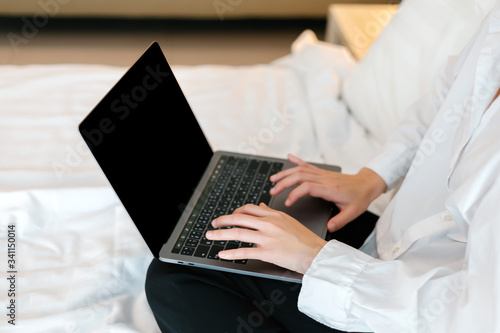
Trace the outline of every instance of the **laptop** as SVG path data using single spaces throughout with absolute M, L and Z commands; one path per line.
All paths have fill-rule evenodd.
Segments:
M 193 113 L 158 43 L 154 42 L 78 126 L 78 130 L 154 256 L 165 262 L 225 271 L 300 283 L 302 276 L 277 266 L 257 260 L 224 261 L 217 256 L 219 250 L 244 246 L 250 247 L 255 245 L 236 241 L 216 242 L 207 240 L 204 236 L 215 217 L 231 213 L 234 209 L 247 203 L 265 203 L 272 208 L 288 213 L 322 238 L 327 236 L 326 224 L 336 208 L 332 203 L 308 196 L 300 199 L 291 207 L 286 207 L 284 203 L 291 189 L 273 197 L 268 192 L 274 185 L 269 181 L 269 176 L 294 165 L 285 159 L 242 154 L 224 151 L 213 151 Z M 333 171 L 341 171 L 337 166 L 319 165 Z

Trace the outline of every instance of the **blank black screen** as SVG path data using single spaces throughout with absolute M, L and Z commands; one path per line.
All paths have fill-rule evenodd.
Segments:
M 100 166 L 155 257 L 157 258 L 162 245 L 167 240 L 199 181 L 213 153 L 164 56 L 158 44 L 154 42 L 143 55 L 81 123 L 79 130 Z

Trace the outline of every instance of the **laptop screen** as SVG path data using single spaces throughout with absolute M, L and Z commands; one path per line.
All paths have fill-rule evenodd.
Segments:
M 170 235 L 199 181 L 213 154 L 211 149 L 158 44 L 154 42 L 148 49 L 82 122 L 79 128 L 80 132 L 107 178 L 142 235 L 154 256 L 158 257 L 159 251 Z

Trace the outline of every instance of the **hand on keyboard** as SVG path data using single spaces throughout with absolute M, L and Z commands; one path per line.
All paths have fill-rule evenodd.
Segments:
M 235 210 L 233 214 L 219 217 L 212 222 L 213 228 L 239 227 L 237 228 L 211 230 L 207 231 L 206 238 L 213 241 L 229 240 L 233 239 L 243 242 L 256 244 L 257 247 L 232 249 L 219 252 L 219 258 L 229 260 L 256 259 L 272 263 L 285 268 L 304 274 L 326 242 L 297 221 L 285 213 L 274 210 L 263 204 L 258 205 L 249 204 Z

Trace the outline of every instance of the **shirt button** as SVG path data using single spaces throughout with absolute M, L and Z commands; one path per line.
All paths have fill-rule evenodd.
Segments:
M 400 249 L 401 248 L 398 247 L 394 248 L 394 249 L 392 253 L 393 254 L 397 253 L 396 252 L 400 250 Z
M 448 215 L 445 215 L 444 217 L 444 221 L 449 222 L 453 221 L 453 220 L 452 216 Z

